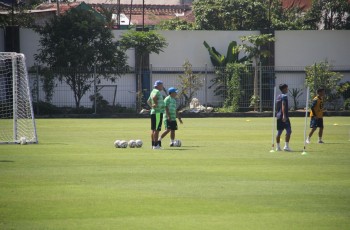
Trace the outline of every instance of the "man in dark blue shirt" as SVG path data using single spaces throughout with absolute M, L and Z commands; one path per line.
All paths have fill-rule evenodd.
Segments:
M 281 151 L 280 142 L 280 138 L 283 131 L 286 130 L 285 143 L 285 145 L 283 149 L 285 151 L 292 151 L 289 147 L 289 143 L 292 131 L 291 128 L 291 124 L 289 119 L 288 110 L 288 94 L 287 96 L 288 90 L 288 85 L 286 84 L 280 84 L 279 87 L 281 94 L 277 97 L 276 101 L 277 113 L 276 115 L 277 119 L 277 131 L 276 142 L 277 144 L 276 151 Z

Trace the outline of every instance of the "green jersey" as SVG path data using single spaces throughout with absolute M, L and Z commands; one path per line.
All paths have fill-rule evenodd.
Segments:
M 155 108 L 152 107 L 151 112 L 149 113 L 153 114 L 160 113 L 164 113 L 164 101 L 163 97 L 158 89 L 153 89 L 150 95 L 149 99 L 151 103 L 151 104 L 155 104 L 154 103 L 153 97 L 156 96 L 157 98 L 157 107 Z
M 176 120 L 176 110 L 177 108 L 176 103 L 176 99 L 175 99 L 169 95 L 170 96 L 168 96 L 164 99 L 165 107 L 167 107 L 169 111 L 171 121 L 172 120 Z M 166 120 L 167 119 L 167 115 L 168 114 L 164 113 L 163 118 L 163 120 Z

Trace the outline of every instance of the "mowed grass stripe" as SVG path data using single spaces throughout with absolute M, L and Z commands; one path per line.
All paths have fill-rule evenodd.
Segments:
M 235 229 L 347 229 L 350 224 L 350 150 L 349 131 L 350 117 L 325 117 L 324 145 L 316 145 L 317 135 L 313 137 L 314 143 L 307 146 L 308 155 L 302 156 L 304 124 L 304 118 L 292 118 L 293 131 L 291 145 L 295 151 L 291 153 L 280 152 L 270 153 L 271 145 L 271 118 L 214 118 L 184 119 L 184 123 L 177 132 L 177 138 L 182 140 L 183 146 L 179 148 L 168 148 L 168 136 L 163 142 L 164 149 L 159 151 L 150 150 L 149 119 L 37 119 L 39 145 L 0 145 L 0 229 Z M 115 149 L 112 143 L 117 139 L 142 139 L 145 145 L 139 149 Z

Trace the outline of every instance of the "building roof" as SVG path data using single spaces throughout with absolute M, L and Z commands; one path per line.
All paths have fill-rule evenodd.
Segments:
M 132 4 L 132 8 L 130 4 L 122 4 L 118 5 L 114 4 L 102 4 L 104 7 L 114 9 L 114 11 L 119 10 L 115 8 L 120 6 L 120 12 L 126 15 L 130 19 L 131 24 L 136 25 L 157 25 L 160 21 L 166 20 L 173 19 L 177 17 L 183 18 L 187 21 L 194 21 L 194 16 L 193 18 L 191 6 L 187 5 L 152 5 Z M 71 3 L 60 3 L 60 9 L 59 7 L 60 14 L 64 13 L 70 9 L 80 6 L 83 2 L 73 2 Z M 35 8 L 38 10 L 57 10 L 57 3 L 44 3 Z M 97 11 L 100 12 L 101 4 L 88 4 Z M 142 9 L 144 5 L 144 10 Z
M 282 0 L 282 4 L 284 8 L 288 8 L 297 7 L 301 8 L 302 10 L 306 10 L 310 8 L 312 4 L 312 0 Z

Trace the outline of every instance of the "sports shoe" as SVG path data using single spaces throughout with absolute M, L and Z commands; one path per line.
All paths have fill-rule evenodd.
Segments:
M 170 147 L 175 147 L 174 143 L 170 143 Z
M 292 150 L 288 147 L 286 145 L 283 149 L 284 151 L 291 152 Z
M 309 138 L 307 138 L 306 141 L 307 144 L 310 144 L 311 142 Z
M 324 142 L 321 140 L 318 141 L 319 144 L 323 144 Z
M 277 147 L 276 150 L 277 151 L 282 151 L 281 148 Z
M 158 145 L 157 146 L 153 146 L 153 149 L 157 149 L 158 150 L 162 148 Z

